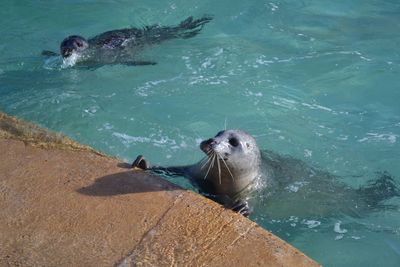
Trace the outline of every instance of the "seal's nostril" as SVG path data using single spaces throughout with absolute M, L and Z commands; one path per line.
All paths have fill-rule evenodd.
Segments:
M 207 140 L 207 145 L 211 148 L 215 148 L 215 147 L 217 144 L 216 140 L 212 138 Z

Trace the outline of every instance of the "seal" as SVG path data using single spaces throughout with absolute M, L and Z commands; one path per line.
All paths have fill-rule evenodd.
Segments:
M 315 167 L 311 166 L 299 159 L 283 155 L 267 150 L 260 151 L 254 138 L 249 134 L 239 129 L 221 131 L 214 137 L 200 142 L 200 148 L 206 155 L 202 160 L 192 165 L 172 167 L 150 166 L 149 162 L 140 154 L 131 166 L 134 167 L 169 176 L 178 176 L 185 177 L 206 196 L 245 216 L 249 216 L 251 212 L 271 218 L 280 219 L 290 218 L 294 216 L 300 218 L 333 218 L 345 214 L 352 217 L 359 217 L 368 212 L 375 211 L 384 207 L 389 210 L 390 205 L 385 205 L 385 201 L 391 198 L 400 196 L 400 190 L 397 182 L 388 172 L 378 173 L 378 179 L 370 179 L 366 185 L 354 188 L 344 183 L 342 178 Z
M 200 148 L 206 155 L 202 160 L 195 164 L 186 166 L 174 167 L 170 167 L 150 166 L 149 162 L 140 154 L 131 166 L 142 169 L 171 176 L 182 176 L 187 178 L 207 196 L 229 208 L 245 216 L 249 215 L 251 210 L 247 200 L 247 196 L 256 180 L 261 176 L 261 153 L 254 138 L 249 134 L 241 130 L 235 129 L 221 131 L 214 137 L 201 142 Z
M 67 37 L 61 42 L 60 49 L 60 53 L 64 61 L 72 66 L 78 63 L 91 66 L 110 64 L 141 65 L 153 65 L 157 63 L 150 61 L 139 61 L 134 59 L 134 56 L 141 50 L 147 46 L 157 44 L 167 40 L 178 38 L 187 39 L 195 36 L 199 34 L 204 25 L 212 20 L 211 16 L 206 15 L 198 19 L 194 19 L 192 16 L 187 18 L 176 26 L 161 26 L 157 24 L 140 28 L 130 28 L 113 30 L 102 33 L 86 40 L 83 36 L 73 35 Z M 55 52 L 44 50 L 41 55 L 48 56 L 59 56 Z

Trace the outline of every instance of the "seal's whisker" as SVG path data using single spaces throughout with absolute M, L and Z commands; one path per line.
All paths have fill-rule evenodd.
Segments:
M 208 157 L 206 157 L 202 159 L 199 163 L 200 165 L 200 169 L 203 169 L 208 162 L 209 162 L 210 158 Z
M 204 162 L 208 160 L 208 157 L 206 156 L 202 158 L 199 162 L 199 164 L 203 164 Z
M 213 150 L 209 150 L 206 154 L 206 158 L 205 156 L 199 163 L 200 164 L 202 164 L 201 169 L 208 163 L 214 151 Z M 204 164 L 202 163 L 205 162 Z
M 217 158 L 218 171 L 219 175 L 219 183 L 222 184 L 221 179 L 221 169 L 219 159 Z M 221 156 L 217 153 L 216 152 L 217 157 L 219 157 Z
M 208 175 L 210 170 L 214 164 L 215 154 L 212 155 L 212 160 L 209 165 L 208 169 L 204 178 L 204 181 L 206 179 Z
M 216 158 L 216 153 L 213 153 L 213 157 L 212 166 L 213 169 L 214 165 Z
M 215 151 L 211 149 L 205 154 L 208 156 L 212 155 L 214 152 Z
M 213 150 L 208 150 L 210 151 L 206 152 L 206 157 L 205 157 L 198 163 L 201 163 L 206 160 L 209 161 L 207 160 L 211 157 L 210 156 L 213 152 Z
M 203 159 L 207 161 L 204 162 L 204 164 L 202 164 L 201 169 L 203 169 L 210 161 L 212 157 L 211 158 L 210 156 Z
M 214 155 L 214 152 L 215 151 L 211 150 L 207 152 L 207 157 L 204 158 L 207 159 L 207 160 L 201 168 L 202 169 L 209 163 L 211 159 Z
M 223 158 L 223 157 L 218 154 L 218 155 L 224 164 L 229 173 L 232 178 L 233 181 L 235 181 L 234 177 L 228 166 Z

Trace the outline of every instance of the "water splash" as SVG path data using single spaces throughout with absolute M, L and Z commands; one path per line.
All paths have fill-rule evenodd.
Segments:
M 75 53 L 71 53 L 73 54 L 67 58 L 63 58 L 63 61 L 61 67 L 63 69 L 75 66 L 78 61 L 80 58 L 81 57 L 77 54 Z

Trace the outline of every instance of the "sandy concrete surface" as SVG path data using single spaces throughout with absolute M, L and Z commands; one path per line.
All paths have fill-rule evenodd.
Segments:
M 258 226 L 253 222 L 193 192 L 184 190 L 156 176 L 130 169 L 128 165 L 89 149 L 69 149 L 66 145 L 37 146 L 35 142 L 13 138 L 3 132 L 0 142 L 0 266 L 265 266 L 318 266 L 316 263 L 291 246 Z

